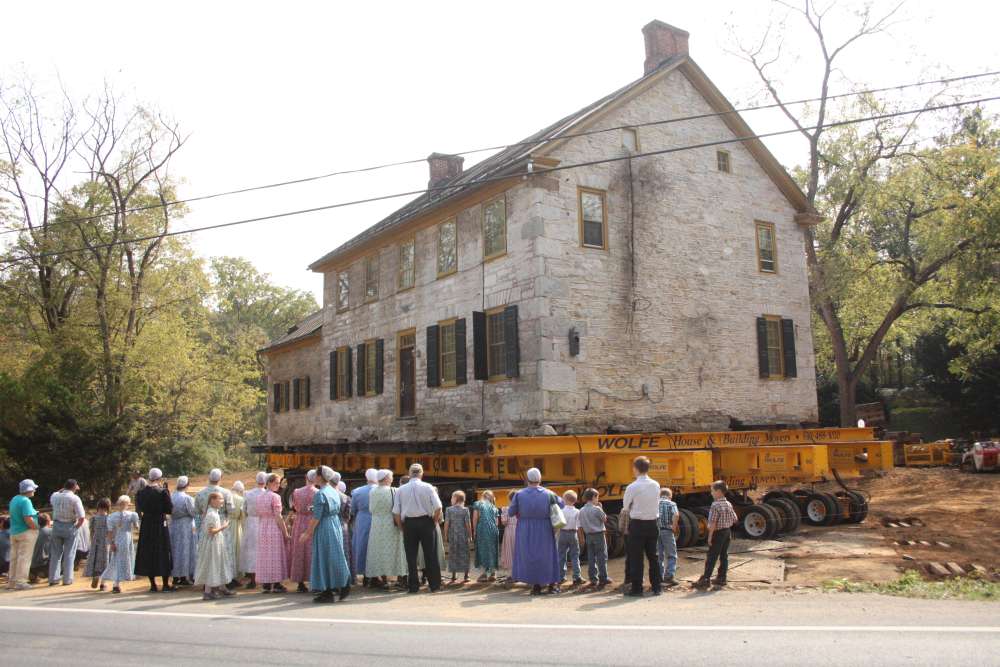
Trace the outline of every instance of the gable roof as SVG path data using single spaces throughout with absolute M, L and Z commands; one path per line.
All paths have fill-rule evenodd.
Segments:
M 542 148 L 549 148 L 571 130 L 595 118 L 621 100 L 674 70 L 680 70 L 736 136 L 753 136 L 753 132 L 731 104 L 689 56 L 679 55 L 665 60 L 659 67 L 626 85 L 506 148 L 448 180 L 423 193 L 394 212 L 309 265 L 309 270 L 321 272 L 332 262 L 354 250 L 401 227 L 416 216 L 427 212 L 485 185 L 475 183 L 484 179 L 494 179 L 506 174 L 525 173 L 518 170 Z M 741 141 L 797 211 L 801 213 L 812 212 L 804 194 L 780 163 L 758 138 Z M 537 172 L 544 173 L 544 167 Z
M 259 350 L 259 352 L 267 352 L 287 346 L 298 341 L 303 340 L 317 333 L 321 330 L 323 321 L 323 310 L 321 309 L 309 315 L 297 324 L 290 327 L 285 334 L 269 342 L 267 346 Z

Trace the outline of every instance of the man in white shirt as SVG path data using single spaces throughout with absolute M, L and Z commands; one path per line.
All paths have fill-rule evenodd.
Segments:
M 423 469 L 419 463 L 413 463 L 409 469 L 410 481 L 399 488 L 394 500 L 393 512 L 396 523 L 403 529 L 404 546 L 408 568 L 408 593 L 417 593 L 420 585 L 417 563 L 418 549 L 422 548 L 426 563 L 425 573 L 431 592 L 435 592 L 441 588 L 440 562 L 434 556 L 437 552 L 437 532 L 435 528 L 440 521 L 442 510 L 442 504 L 434 487 L 422 481 Z
M 630 590 L 624 594 L 628 596 L 642 597 L 643 554 L 649 563 L 649 576 L 653 595 L 660 595 L 662 583 L 657 551 L 659 532 L 658 528 L 660 484 L 649 477 L 650 461 L 646 456 L 638 456 L 633 463 L 633 471 L 637 479 L 626 488 L 623 500 L 623 511 L 628 512 L 629 519 L 628 538 L 627 543 Z
M 61 490 L 51 495 L 53 525 L 50 539 L 49 586 L 56 585 L 61 570 L 63 585 L 71 585 L 73 580 L 77 535 L 79 529 L 85 521 L 85 514 L 82 502 L 75 493 L 80 489 L 75 479 L 68 479 Z

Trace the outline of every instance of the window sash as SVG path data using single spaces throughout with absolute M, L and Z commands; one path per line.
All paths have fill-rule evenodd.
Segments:
M 768 317 L 766 321 L 766 342 L 768 361 L 768 373 L 771 378 L 782 378 L 784 374 L 781 323 L 780 319 Z
M 457 271 L 457 226 L 455 220 L 450 220 L 439 225 L 438 234 L 437 272 L 440 277 Z
M 758 260 L 758 267 L 761 272 L 776 272 L 775 234 L 775 230 L 773 225 L 769 223 L 756 223 L 756 236 Z
M 490 258 L 506 254 L 506 232 L 507 225 L 505 197 L 501 197 L 484 204 L 483 212 L 484 258 Z
M 374 300 L 378 298 L 378 256 L 376 255 L 367 258 L 365 261 L 365 291 L 366 301 Z
M 399 255 L 399 263 L 398 286 L 400 290 L 408 289 L 414 286 L 415 278 L 415 243 L 413 239 L 400 246 Z
M 581 228 L 581 246 L 604 249 L 606 246 L 606 196 L 604 192 L 580 189 L 578 203 L 580 212 Z
M 487 313 L 487 372 L 490 379 L 506 377 L 506 353 L 504 319 L 504 314 L 502 310 L 492 313 Z
M 345 271 L 338 274 L 337 283 L 337 310 L 340 311 L 348 309 L 349 305 L 349 273 Z
M 442 385 L 452 385 L 456 384 L 456 353 L 455 324 L 453 321 L 439 324 L 439 353 L 440 361 L 439 366 Z
M 365 354 L 366 358 L 365 369 L 365 391 L 366 395 L 374 395 L 376 392 L 376 351 L 377 353 L 375 340 L 365 342 Z
M 719 172 L 730 173 L 731 169 L 730 154 L 726 151 L 717 151 L 717 168 Z

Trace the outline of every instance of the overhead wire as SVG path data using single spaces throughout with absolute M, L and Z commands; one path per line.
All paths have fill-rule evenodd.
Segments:
M 835 94 L 824 97 L 803 98 L 779 103 L 772 103 L 651 121 L 629 125 L 622 125 L 562 134 L 556 130 L 546 135 L 528 140 L 467 150 L 448 154 L 455 156 L 463 156 L 524 146 L 530 146 L 552 140 L 562 140 L 596 135 L 609 132 L 677 123 L 790 106 L 795 106 L 823 100 L 832 100 L 924 86 L 952 83 L 1000 75 L 1000 69 L 987 72 L 906 83 Z M 128 214 L 248 193 L 313 182 L 340 176 L 364 173 L 425 162 L 425 157 L 383 163 L 369 166 L 340 170 L 299 178 L 240 188 L 129 208 L 118 212 L 103 213 L 58 220 L 48 223 L 46 227 L 79 223 L 111 217 L 120 214 Z M 24 226 L 0 231 L 0 236 L 32 230 L 34 228 Z
M 273 220 L 409 196 L 452 190 L 457 192 L 488 183 L 622 161 L 649 157 L 792 134 L 797 134 L 805 130 L 827 129 L 915 114 L 986 103 L 1000 100 L 1000 95 L 970 100 L 923 107 L 825 123 L 821 126 L 807 126 L 769 132 L 746 135 L 631 154 L 623 155 L 543 168 L 533 168 L 528 171 L 493 176 L 453 185 L 434 186 L 426 188 L 370 197 L 261 216 L 108 242 L 92 244 L 88 247 L 66 249 L 40 253 L 32 253 L 4 261 L 4 265 L 8 266 L 29 260 L 86 252 L 134 243 Z

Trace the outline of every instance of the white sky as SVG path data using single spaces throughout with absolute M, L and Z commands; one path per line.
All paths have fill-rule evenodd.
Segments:
M 731 23 L 748 39 L 758 38 L 772 9 L 766 0 L 679 2 L 377 2 L 201 2 L 22 2 L 3 7 L 0 76 L 22 69 L 44 84 L 61 79 L 74 95 L 83 96 L 106 80 L 178 119 L 190 138 L 172 169 L 184 178 L 180 196 L 191 196 L 379 163 L 513 142 L 640 76 L 644 55 L 641 27 L 654 17 L 690 31 L 691 54 L 735 105 L 753 100 L 760 89 L 751 69 L 732 54 Z M 887 35 L 865 40 L 841 65 L 849 82 L 879 86 L 996 69 L 1000 64 L 1000 42 L 994 38 L 1000 12 L 997 5 L 977 0 L 910 0 Z M 304 267 L 407 201 L 399 199 L 189 236 L 201 255 L 243 255 L 283 284 L 320 293 L 322 278 Z M 426 163 L 193 204 L 182 226 L 197 226 L 425 187 Z M 815 65 L 806 52 L 782 78 L 789 99 L 816 95 Z M 768 141 L 783 164 L 799 163 L 805 146 L 799 138 Z M 766 111 L 746 115 L 752 127 L 760 132 L 787 127 L 787 121 Z M 801 23 L 789 23 L 785 52 L 813 47 Z M 996 94 L 1000 86 L 994 79 L 978 89 Z M 879 0 L 876 13 L 896 4 Z M 845 80 L 839 77 L 832 90 L 845 90 Z M 488 155 L 466 158 L 466 167 Z

